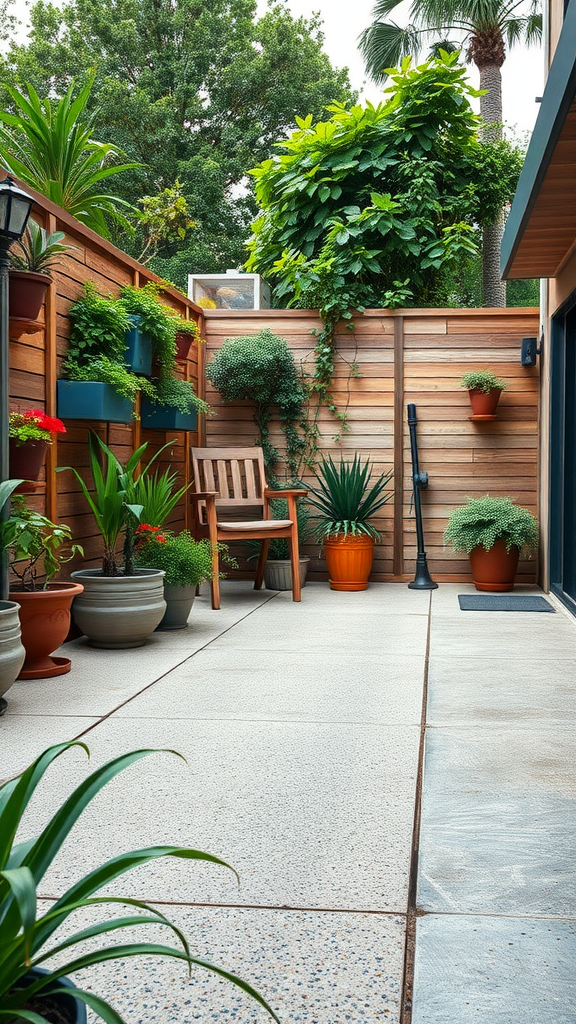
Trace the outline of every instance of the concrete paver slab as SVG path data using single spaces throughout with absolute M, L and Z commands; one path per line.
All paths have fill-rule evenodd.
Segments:
M 25 768 L 49 746 L 68 741 L 99 720 L 91 717 L 57 716 L 45 717 L 32 715 L 24 717 L 12 716 L 8 713 L 0 719 L 0 781 L 22 772 Z M 45 680 L 50 686 L 51 680 Z M 7 699 L 11 698 L 9 690 Z
M 430 645 L 430 655 L 456 660 L 462 657 L 473 657 L 481 659 L 487 657 L 508 660 L 518 660 L 528 656 L 534 660 L 549 657 L 551 649 L 558 658 L 576 658 L 576 631 L 572 622 L 560 615 L 543 615 L 526 613 L 486 612 L 459 612 L 459 616 L 438 614 L 433 616 Z
M 347 651 L 354 650 L 361 654 L 374 652 L 423 656 L 426 648 L 427 620 L 425 616 L 412 614 L 387 616 L 381 612 L 367 612 L 363 617 L 336 612 L 328 616 L 319 611 L 315 612 L 294 603 L 292 615 L 275 617 L 259 615 L 257 627 L 248 619 L 241 622 L 231 631 L 214 642 L 214 649 L 287 651 L 308 650 Z
M 313 609 L 320 609 L 327 617 L 334 613 L 343 612 L 347 614 L 362 615 L 368 611 L 379 612 L 387 617 L 391 615 L 417 614 L 428 615 L 430 602 L 430 592 L 409 590 L 405 583 L 372 583 L 365 591 L 355 592 L 343 592 L 331 590 L 326 582 L 308 582 L 302 592 L 302 606 Z M 279 592 L 268 606 L 267 610 L 282 608 L 292 603 L 292 596 L 290 592 Z
M 418 920 L 417 931 L 412 1024 L 573 1024 L 576 1017 L 576 922 L 469 916 L 430 915 Z

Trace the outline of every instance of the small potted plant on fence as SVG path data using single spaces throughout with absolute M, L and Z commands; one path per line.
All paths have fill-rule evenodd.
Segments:
M 12 412 L 9 418 L 9 445 L 10 475 L 13 479 L 19 477 L 24 480 L 18 489 L 19 493 L 33 493 L 44 462 L 48 444 L 52 443 L 56 434 L 66 433 L 66 428 L 60 419 L 48 416 L 41 410 L 32 409 L 24 412 Z
M 341 461 L 337 467 L 330 456 L 322 460 L 317 477 L 319 487 L 310 488 L 308 502 L 321 514 L 314 517 L 318 520 L 316 535 L 324 548 L 331 589 L 342 591 L 366 590 L 372 565 L 375 540 L 380 540 L 380 534 L 368 520 L 392 497 L 393 492 L 384 490 L 392 476 L 392 472 L 378 476 L 377 480 L 372 481 L 372 470 L 369 459 L 363 464 L 359 455 L 355 455 L 352 462 Z
M 50 656 L 66 639 L 70 624 L 70 609 L 73 599 L 83 591 L 81 583 L 63 582 L 51 582 L 64 563 L 69 561 L 77 554 L 83 554 L 82 547 L 72 543 L 71 529 L 66 525 L 58 525 L 39 513 L 29 508 L 24 497 L 16 496 L 12 501 L 10 517 L 2 524 L 2 544 L 7 552 L 10 569 L 18 581 L 11 586 L 10 596 L 20 607 L 22 638 L 26 656 L 20 679 L 46 678 L 70 672 L 71 663 L 69 658 Z
M 463 388 L 467 389 L 472 408 L 472 419 L 476 421 L 491 420 L 495 418 L 497 408 L 501 393 L 507 388 L 507 380 L 497 377 L 491 370 L 482 370 L 480 371 L 468 371 L 461 379 L 460 384 Z
M 143 749 L 120 755 L 88 776 L 55 812 L 42 833 L 23 844 L 16 838 L 23 815 L 47 769 L 61 754 L 75 746 L 89 753 L 86 744 L 76 741 L 49 747 L 19 776 L 0 786 L 0 920 L 2 924 L 2 942 L 0 946 L 0 1005 L 7 1024 L 25 1021 L 43 1024 L 49 1021 L 65 1024 L 86 1024 L 86 1007 L 107 1024 L 125 1024 L 115 1009 L 93 991 L 80 989 L 67 976 L 94 965 L 141 955 L 167 957 L 178 960 L 189 968 L 196 965 L 230 981 L 260 1004 L 276 1022 L 278 1018 L 260 994 L 249 984 L 228 971 L 191 955 L 189 943 L 183 933 L 155 907 L 129 897 L 100 895 L 101 889 L 133 868 L 167 857 L 204 862 L 237 872 L 218 857 L 193 849 L 172 845 L 158 845 L 116 855 L 72 884 L 62 896 L 45 906 L 37 898 L 38 887 L 85 808 L 112 778 L 147 755 L 163 752 Z M 145 941 L 87 946 L 86 941 L 100 936 L 118 938 L 127 930 L 152 925 L 169 928 L 177 945 Z M 78 928 L 74 926 L 74 915 L 79 911 L 92 915 Z M 126 909 L 123 915 L 118 916 L 118 907 Z M 59 954 L 54 964 L 53 954 Z
M 468 554 L 474 582 L 476 589 L 481 591 L 500 592 L 513 589 L 521 549 L 534 550 L 538 543 L 538 524 L 534 515 L 528 510 L 514 504 L 510 497 L 492 497 L 488 494 L 480 498 L 469 498 L 466 505 L 454 509 L 450 515 L 444 535 L 444 543 L 451 543 L 455 551 L 464 551 Z
M 51 280 L 51 272 L 61 255 L 75 247 L 63 245 L 64 232 L 56 232 L 49 236 L 35 221 L 29 220 L 24 237 L 14 245 L 10 252 L 9 293 L 9 316 L 34 321 L 38 316 Z
M 13 601 L 0 601 L 0 715 L 4 713 L 7 705 L 2 695 L 10 689 L 19 674 L 25 659 L 25 651 L 21 641 L 21 633 L 18 602 Z M 0 513 L 11 495 L 21 482 L 20 480 L 9 480 L 0 483 Z

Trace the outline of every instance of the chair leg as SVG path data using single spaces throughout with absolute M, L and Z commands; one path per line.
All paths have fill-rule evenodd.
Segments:
M 256 590 L 260 590 L 263 582 L 265 565 L 267 559 L 269 544 L 269 540 L 262 540 L 260 553 L 258 558 L 254 588 Z
M 213 576 L 211 580 L 211 591 L 212 609 L 216 610 L 220 609 L 220 589 L 219 566 L 219 555 L 216 543 L 212 547 L 212 566 Z
M 301 602 L 301 591 L 299 567 L 299 550 L 298 539 L 297 524 L 295 521 L 290 539 L 290 550 L 293 588 L 292 586 L 293 602 Z

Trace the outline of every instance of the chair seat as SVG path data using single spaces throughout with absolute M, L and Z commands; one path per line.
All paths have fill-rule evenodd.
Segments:
M 218 521 L 217 525 L 218 529 L 232 531 L 243 530 L 252 531 L 288 529 L 292 526 L 292 520 L 281 520 L 271 519 L 269 520 L 250 521 L 222 522 Z

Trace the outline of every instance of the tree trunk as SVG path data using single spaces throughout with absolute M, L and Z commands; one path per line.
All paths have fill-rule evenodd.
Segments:
M 483 304 L 487 307 L 506 307 L 506 282 L 501 280 L 500 267 L 500 251 L 505 222 L 503 211 L 497 221 L 483 227 Z M 480 89 L 488 89 L 487 93 L 480 98 L 480 110 L 483 121 L 481 129 L 481 139 L 485 142 L 493 142 L 502 139 L 502 100 L 500 67 L 495 65 L 480 66 Z

